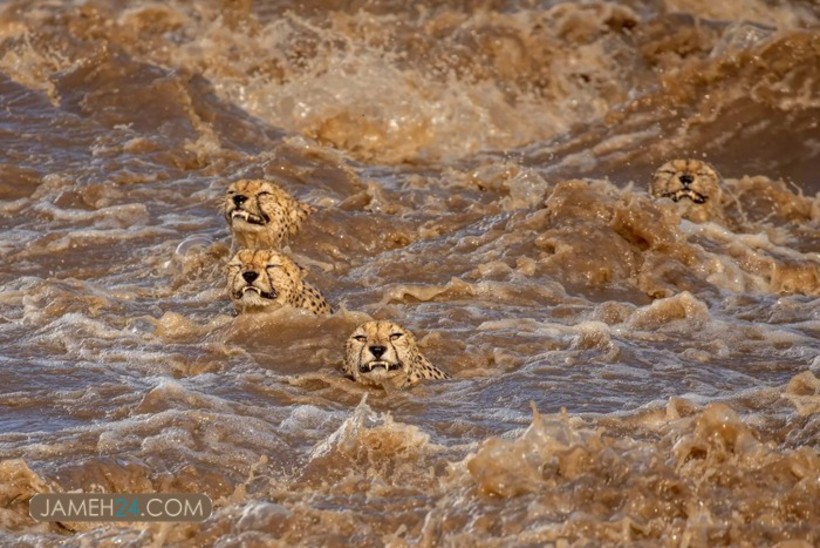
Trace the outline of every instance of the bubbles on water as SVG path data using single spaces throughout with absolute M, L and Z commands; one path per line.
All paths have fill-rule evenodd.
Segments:
M 291 408 L 288 416 L 280 423 L 280 427 L 285 431 L 294 435 L 300 435 L 308 431 L 321 431 L 334 416 L 326 410 L 314 405 L 300 405 Z
M 174 252 L 177 257 L 181 259 L 187 255 L 194 249 L 198 248 L 201 250 L 208 249 L 213 243 L 212 239 L 206 236 L 200 235 L 194 235 L 185 239 L 178 244 Z
M 710 55 L 712 57 L 717 57 L 729 53 L 734 53 L 748 49 L 759 44 L 770 37 L 776 32 L 776 28 L 765 26 L 744 21 L 731 23 L 724 32 L 722 37 L 714 47 Z
M 709 320 L 710 316 L 707 304 L 701 301 L 688 292 L 684 291 L 676 296 L 657 300 L 651 304 L 638 309 L 627 319 L 626 324 L 633 329 L 648 331 L 654 331 L 660 328 L 665 330 L 700 331 Z
M 262 531 L 266 533 L 265 537 L 282 538 L 285 534 L 290 526 L 288 519 L 293 513 L 283 505 L 269 502 L 251 502 L 245 506 L 236 524 L 237 531 L 240 535 L 245 532 Z

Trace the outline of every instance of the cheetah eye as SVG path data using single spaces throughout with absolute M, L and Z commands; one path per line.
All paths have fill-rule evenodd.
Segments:
M 353 337 L 356 341 L 362 342 L 366 342 L 367 341 L 367 337 L 363 335 L 357 335 Z
M 262 191 L 257 194 L 257 197 L 268 196 L 269 196 L 273 193 L 266 191 Z
M 403 336 L 403 333 L 393 333 L 389 335 L 390 340 L 393 341 L 397 340 Z

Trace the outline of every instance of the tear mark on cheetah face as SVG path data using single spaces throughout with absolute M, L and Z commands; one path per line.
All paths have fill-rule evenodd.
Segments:
M 264 249 L 279 248 L 287 242 L 287 238 L 297 233 L 303 220 L 313 211 L 312 207 L 298 201 L 278 186 L 268 181 L 244 179 L 235 182 L 229 186 L 223 204 L 223 214 L 230 227 L 235 248 Z
M 285 254 L 274 250 L 257 250 L 243 249 L 236 253 L 227 268 L 227 285 L 230 296 L 238 312 L 271 311 L 284 306 L 290 306 L 311 311 L 318 316 L 331 313 L 331 308 L 319 291 L 304 280 L 304 270 Z
M 650 183 L 650 194 L 656 198 L 669 198 L 682 206 L 684 216 L 692 221 L 701 222 L 718 216 L 722 193 L 720 184 L 721 179 L 718 173 L 712 166 L 705 162 L 693 159 L 675 159 L 664 164 L 656 170 Z
M 412 333 L 394 322 L 386 321 L 371 321 L 360 325 L 347 340 L 343 372 L 358 382 L 366 385 L 381 386 L 388 385 L 398 388 L 408 387 L 416 384 L 423 379 L 447 379 L 448 375 L 434 366 L 420 353 L 415 338 Z

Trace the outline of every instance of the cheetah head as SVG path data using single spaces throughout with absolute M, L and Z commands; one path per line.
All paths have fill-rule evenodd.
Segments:
M 713 167 L 702 161 L 691 159 L 677 159 L 667 162 L 657 169 L 650 184 L 650 193 L 657 198 L 670 197 L 675 203 L 684 200 L 688 200 L 695 204 L 704 204 L 711 201 L 715 204 L 719 203 L 721 198 L 720 177 Z
M 257 180 L 240 180 L 230 185 L 226 194 L 223 209 L 225 217 L 231 226 L 245 224 L 259 226 L 264 226 L 271 222 L 271 205 L 275 205 L 274 194 L 280 190 L 267 181 Z
M 392 384 L 402 387 L 410 377 L 412 367 L 418 362 L 420 354 L 415 338 L 412 333 L 395 323 L 388 321 L 370 321 L 359 326 L 348 339 L 346 344 L 345 369 L 357 382 L 374 385 Z
M 283 243 L 287 236 L 295 233 L 301 221 L 311 210 L 308 206 L 297 201 L 278 186 L 268 181 L 243 179 L 235 182 L 228 187 L 223 204 L 223 213 L 239 246 L 260 249 L 278 246 Z
M 228 291 L 238 311 L 246 311 L 273 310 L 293 302 L 295 296 L 301 294 L 304 288 L 303 275 L 301 268 L 287 256 L 274 250 L 257 250 L 241 249 L 231 260 L 227 268 L 227 281 Z

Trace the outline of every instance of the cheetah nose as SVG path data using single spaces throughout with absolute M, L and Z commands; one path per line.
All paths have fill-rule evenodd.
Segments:
M 689 174 L 684 174 L 679 177 L 680 182 L 686 187 L 687 187 L 692 184 L 694 180 L 693 176 Z
M 251 283 L 258 278 L 259 274 L 255 271 L 246 271 L 242 273 L 242 277 L 247 281 L 245 282 Z
M 236 195 L 233 197 L 233 201 L 235 205 L 235 206 L 239 207 L 240 206 L 245 202 L 247 201 L 247 197 L 243 195 Z
M 370 353 L 377 359 L 381 358 L 381 357 L 386 351 L 386 347 L 382 346 L 370 346 L 369 349 Z

